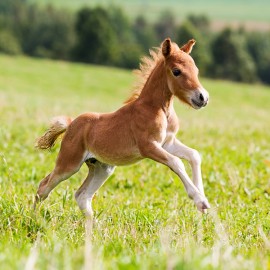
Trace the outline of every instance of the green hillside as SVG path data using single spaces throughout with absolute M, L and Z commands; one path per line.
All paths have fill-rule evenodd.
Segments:
M 13 58 L 0 55 L 0 187 L 0 261 L 1 269 L 83 269 L 84 265 L 94 264 L 95 269 L 269 269 L 269 249 L 270 219 L 269 213 L 270 195 L 269 180 L 270 168 L 268 163 L 270 159 L 270 123 L 269 119 L 270 97 L 270 88 L 265 86 L 238 84 L 222 81 L 202 80 L 203 85 L 210 92 L 210 104 L 204 109 L 196 111 L 174 100 L 181 127 L 178 137 L 186 144 L 197 149 L 204 159 L 202 168 L 206 193 L 212 208 L 207 215 L 202 216 L 187 196 L 181 183 L 171 171 L 162 165 L 146 160 L 132 166 L 117 168 L 115 173 L 99 191 L 93 203 L 96 219 L 91 240 L 92 250 L 85 243 L 85 221 L 76 204 L 74 194 L 86 175 L 86 168 L 59 186 L 34 214 L 32 207 L 33 199 L 39 182 L 53 167 L 59 144 L 50 152 L 37 151 L 34 147 L 35 139 L 43 133 L 52 117 L 58 115 L 74 116 L 87 111 L 111 111 L 117 109 L 130 93 L 134 79 L 131 72 L 118 69 L 20 57 Z

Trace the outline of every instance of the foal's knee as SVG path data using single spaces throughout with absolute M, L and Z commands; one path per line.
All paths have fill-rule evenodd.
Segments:
M 192 149 L 190 153 L 190 160 L 191 164 L 197 166 L 195 165 L 199 166 L 201 163 L 201 157 L 198 151 L 194 149 Z
M 75 199 L 78 205 L 80 206 L 82 203 L 82 197 L 81 199 L 82 195 L 82 192 L 84 192 L 80 189 L 78 189 L 75 193 Z

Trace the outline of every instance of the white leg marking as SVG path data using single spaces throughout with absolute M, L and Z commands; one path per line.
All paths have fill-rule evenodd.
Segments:
M 183 183 L 187 192 L 188 196 L 192 199 L 193 199 L 199 211 L 203 212 L 204 214 L 206 211 L 206 209 L 210 208 L 210 206 L 207 199 L 198 189 L 193 183 L 187 174 L 183 163 L 180 159 L 174 157 L 170 159 L 168 164 L 170 168 L 172 168 L 177 175 L 179 175 L 179 176 Z
M 75 194 L 75 197 L 79 207 L 87 216 L 91 216 L 93 215 L 92 204 L 92 199 L 95 193 L 103 184 L 107 179 L 114 171 L 115 167 L 107 164 L 101 163 L 97 161 L 95 164 L 90 164 L 89 167 L 89 172 L 87 177 L 81 186 L 77 191 Z
M 206 198 L 205 197 L 198 189 L 191 180 L 187 174 L 183 163 L 179 158 L 172 154 L 163 147 L 156 142 L 152 142 L 152 143 L 148 145 L 145 152 L 142 151 L 142 155 L 164 164 L 165 165 L 166 165 L 174 171 L 179 177 L 183 183 L 189 197 L 194 200 L 195 203 L 197 207 L 201 212 L 205 212 L 207 208 L 210 208 L 209 204 Z
M 164 146 L 164 150 L 165 149 L 170 153 L 177 157 L 186 159 L 190 164 L 192 169 L 192 178 L 193 182 L 195 185 L 199 190 L 202 195 L 204 195 L 204 190 L 201 171 L 201 159 L 200 155 L 197 150 L 188 147 L 175 138 L 173 138 L 170 142 L 165 145 Z

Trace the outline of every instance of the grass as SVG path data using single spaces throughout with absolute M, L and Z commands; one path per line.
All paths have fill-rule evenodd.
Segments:
M 86 168 L 57 187 L 35 213 L 32 209 L 33 198 L 39 182 L 53 167 L 59 145 L 50 152 L 42 152 L 34 149 L 35 140 L 46 128 L 51 117 L 61 114 L 75 116 L 86 111 L 110 111 L 118 108 L 129 93 L 133 79 L 129 71 L 101 67 L 16 57 L 0 56 L 0 113 L 1 117 L 0 142 L 0 261 L 1 269 L 87 269 L 91 266 L 95 269 L 269 269 L 270 253 L 270 217 L 269 213 L 270 195 L 269 178 L 270 168 L 266 165 L 270 157 L 270 123 L 269 118 L 270 88 L 258 85 L 237 84 L 223 81 L 202 80 L 204 87 L 210 91 L 211 103 L 203 110 L 195 111 L 175 101 L 175 107 L 180 118 L 181 128 L 178 138 L 200 152 L 203 159 L 203 173 L 206 193 L 212 208 L 207 215 L 201 215 L 187 196 L 181 183 L 171 171 L 162 165 L 146 160 L 132 166 L 117 168 L 115 173 L 98 192 L 93 204 L 96 220 L 92 229 L 75 204 L 74 194 L 86 174 Z M 91 237 L 86 233 L 92 230 Z

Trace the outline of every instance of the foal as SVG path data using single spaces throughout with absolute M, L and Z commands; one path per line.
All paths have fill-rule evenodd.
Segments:
M 208 92 L 203 88 L 198 79 L 198 70 L 190 54 L 195 41 L 191 40 L 180 48 L 168 38 L 162 43 L 161 48 L 151 52 L 151 57 L 143 59 L 139 72 L 143 80 L 143 84 L 119 110 L 111 113 L 84 113 L 72 121 L 66 117 L 58 117 L 47 131 L 37 142 L 37 147 L 43 149 L 51 148 L 60 134 L 65 132 L 54 170 L 41 181 L 37 192 L 35 204 L 39 201 L 44 200 L 55 187 L 62 181 L 70 177 L 77 172 L 85 162 L 89 169 L 88 175 L 74 196 L 80 208 L 86 215 L 91 216 L 93 213 L 91 204 L 94 194 L 114 171 L 115 167 L 134 163 L 145 158 L 149 158 L 167 166 L 180 177 L 183 183 L 188 195 L 195 203 L 198 209 L 204 213 L 210 206 L 204 194 L 200 165 L 202 159 L 197 151 L 186 146 L 175 137 L 178 130 L 178 120 L 173 107 L 173 100 L 174 96 L 196 109 L 206 106 L 208 102 Z M 186 159 L 191 165 L 193 178 L 192 182 L 187 174 L 183 163 L 180 158 Z

